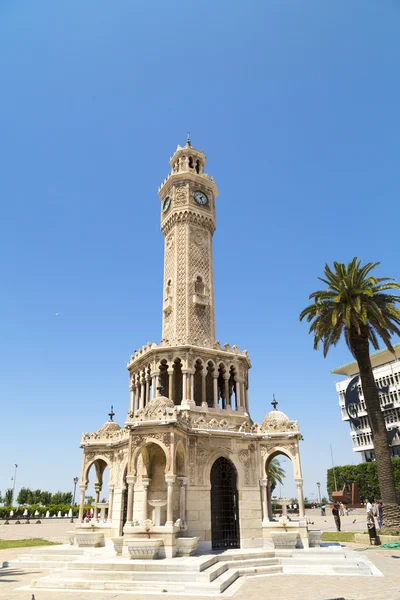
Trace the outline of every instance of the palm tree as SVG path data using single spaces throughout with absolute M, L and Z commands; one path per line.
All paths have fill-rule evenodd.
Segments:
M 267 470 L 267 474 L 268 486 L 271 493 L 272 493 L 278 484 L 283 485 L 283 481 L 285 477 L 285 470 L 280 466 L 280 462 L 277 458 L 273 458 L 269 463 Z
M 335 262 L 333 271 L 325 264 L 325 278 L 318 278 L 328 286 L 326 290 L 313 292 L 309 297 L 314 302 L 301 312 L 300 320 L 306 319 L 311 324 L 309 332 L 314 335 L 314 349 L 318 349 L 322 341 L 324 358 L 331 347 L 336 345 L 343 335 L 348 346 L 358 364 L 363 393 L 369 418 L 375 453 L 379 483 L 384 507 L 384 522 L 387 527 L 400 527 L 400 509 L 397 500 L 390 453 L 384 417 L 381 410 L 378 392 L 374 378 L 370 357 L 370 343 L 374 349 L 379 349 L 378 338 L 382 339 L 386 347 L 394 353 L 391 341 L 392 334 L 400 335 L 400 312 L 396 305 L 400 301 L 400 297 L 389 293 L 388 290 L 400 290 L 400 285 L 392 279 L 374 277 L 370 272 L 381 263 L 368 263 L 363 266 L 356 256 L 348 265 Z
M 272 494 L 277 485 L 279 484 L 283 485 L 283 483 L 285 476 L 285 471 L 280 465 L 279 461 L 276 457 L 271 459 L 268 465 L 266 470 L 267 480 L 267 488 L 268 510 L 269 518 L 272 518 L 273 514 L 272 509 Z

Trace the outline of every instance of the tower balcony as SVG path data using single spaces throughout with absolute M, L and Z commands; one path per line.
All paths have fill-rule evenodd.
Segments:
M 169 313 L 172 309 L 172 296 L 168 296 L 168 297 L 164 299 L 163 306 L 163 312 L 165 313 Z
M 209 303 L 209 298 L 208 296 L 203 294 L 195 293 L 193 296 L 193 302 L 196 306 L 203 307 L 207 307 Z

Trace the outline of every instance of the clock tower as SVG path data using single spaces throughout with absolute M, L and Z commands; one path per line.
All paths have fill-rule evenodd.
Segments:
M 159 195 L 161 202 L 161 230 L 165 238 L 164 259 L 163 316 L 162 336 L 164 344 L 172 346 L 187 344 L 205 347 L 211 347 L 215 341 L 214 295 L 212 251 L 212 237 L 216 227 L 215 204 L 217 189 L 214 179 L 205 173 L 206 158 L 203 152 L 192 147 L 189 139 L 184 147 L 179 146 L 170 160 L 171 172 L 159 188 Z

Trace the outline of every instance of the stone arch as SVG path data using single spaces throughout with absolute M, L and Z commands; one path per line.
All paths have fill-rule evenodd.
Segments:
M 228 400 L 227 395 L 227 387 L 225 383 L 225 376 L 229 373 L 229 369 L 227 369 L 226 365 L 223 361 L 219 361 L 217 369 L 218 373 L 217 387 L 218 391 L 218 403 L 221 409 L 226 409 Z
M 242 466 L 237 455 L 233 454 L 233 452 L 228 449 L 220 449 L 216 449 L 216 450 L 210 454 L 203 468 L 203 479 L 206 484 L 210 486 L 210 480 L 211 470 L 213 465 L 218 458 L 222 457 L 232 462 L 236 470 L 237 476 L 237 485 L 238 489 L 242 488 L 244 484 L 244 475 Z M 198 467 L 200 470 L 200 465 Z
M 88 476 L 91 467 L 99 460 L 104 461 L 105 465 L 101 473 L 101 477 L 103 475 L 105 468 L 109 468 L 111 473 L 112 467 L 112 462 L 105 454 L 100 453 L 91 458 L 87 461 L 87 463 L 85 459 L 85 464 L 83 470 L 82 478 L 82 482 L 87 485 L 89 481 Z M 97 469 L 95 465 L 96 471 L 97 476 Z
M 183 374 L 182 369 L 184 369 L 184 362 L 182 358 L 178 355 L 174 356 L 172 364 L 173 376 L 173 395 L 172 399 L 175 405 L 181 405 L 183 398 Z
M 281 454 L 285 455 L 291 462 L 293 467 L 294 477 L 299 479 L 301 476 L 301 470 L 299 469 L 300 465 L 298 458 L 298 452 L 293 444 L 293 452 L 285 445 L 281 446 L 277 445 L 266 453 L 263 458 L 263 475 L 266 475 L 266 470 L 270 461 L 275 457 Z
M 135 449 L 132 455 L 131 468 L 131 472 L 130 474 L 135 476 L 137 473 L 137 463 L 139 456 L 143 454 L 143 450 L 145 452 L 144 455 L 145 457 L 147 452 L 146 447 L 151 444 L 155 444 L 159 446 L 163 451 L 165 455 L 166 463 L 165 469 L 168 474 L 172 469 L 170 451 L 164 443 L 157 439 L 151 437 L 151 434 L 142 444 Z
M 194 363 L 194 399 L 196 406 L 201 406 L 203 401 L 203 388 L 202 390 L 203 382 L 203 378 L 204 364 L 202 358 L 197 358 Z

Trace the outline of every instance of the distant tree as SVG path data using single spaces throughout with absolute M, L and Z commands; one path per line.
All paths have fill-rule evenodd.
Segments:
M 31 504 L 39 504 L 41 500 L 41 493 L 42 493 L 40 489 L 36 490 L 31 492 L 32 497 L 31 498 Z
M 2 496 L 0 491 L 0 503 L 3 503 L 4 501 L 4 500 Z
M 21 505 L 24 505 L 30 503 L 30 498 L 31 490 L 28 488 L 22 487 L 19 492 L 19 493 L 17 497 L 17 503 Z
M 323 495 L 321 502 L 323 505 L 328 504 L 328 499 L 324 496 Z
M 91 505 L 94 504 L 95 500 L 96 499 L 92 496 L 88 496 L 85 498 L 87 505 Z
M 13 490 L 12 488 L 8 488 L 5 493 L 4 500 L 5 507 L 6 506 L 11 506 L 13 499 Z
M 47 491 L 42 491 L 40 495 L 40 503 L 45 506 L 50 504 L 52 495 L 51 492 Z

